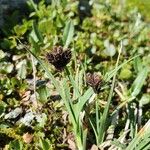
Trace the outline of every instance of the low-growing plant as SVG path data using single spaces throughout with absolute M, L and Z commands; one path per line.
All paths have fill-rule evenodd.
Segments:
M 24 18 L 22 22 L 14 27 L 10 36 L 10 31 L 0 42 L 1 49 L 0 52 L 0 78 L 0 102 L 0 136 L 1 147 L 7 149 L 42 149 L 46 150 L 65 149 L 77 149 L 81 150 L 92 149 L 126 150 L 143 149 L 148 150 L 150 142 L 149 129 L 149 105 L 150 100 L 149 89 L 150 88 L 149 81 L 150 77 L 149 72 L 150 65 L 149 60 L 149 36 L 150 31 L 147 22 L 144 21 L 141 14 L 137 10 L 127 11 L 123 7 L 121 12 L 109 2 L 99 1 L 81 2 L 69 0 L 59 1 L 51 1 L 49 5 L 43 0 L 37 4 L 30 0 L 28 4 L 31 11 L 29 18 Z M 1 139 L 6 135 L 6 141 Z

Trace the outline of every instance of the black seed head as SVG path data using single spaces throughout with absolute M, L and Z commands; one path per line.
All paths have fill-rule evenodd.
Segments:
M 87 84 L 91 86 L 96 94 L 97 93 L 100 91 L 100 85 L 102 80 L 101 80 L 100 76 L 95 73 L 91 74 L 93 73 L 87 73 L 86 76 L 86 80 Z
M 50 53 L 47 53 L 46 58 L 47 56 L 47 59 L 49 62 L 50 63 L 54 66 L 55 66 L 55 67 L 58 71 L 62 71 L 66 65 L 70 62 L 72 54 L 71 56 L 71 52 L 70 49 L 63 50 L 63 47 L 60 46 L 56 47 L 56 46 L 52 49 L 54 50 Z

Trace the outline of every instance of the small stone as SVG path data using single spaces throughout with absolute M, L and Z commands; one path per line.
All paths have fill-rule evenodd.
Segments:
M 32 142 L 33 138 L 33 135 L 28 133 L 28 132 L 24 134 L 23 137 L 24 142 L 28 144 Z

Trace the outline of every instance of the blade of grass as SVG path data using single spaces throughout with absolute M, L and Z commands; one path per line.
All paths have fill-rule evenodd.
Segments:
M 84 70 L 82 69 L 79 73 L 78 80 L 79 84 L 78 85 L 80 93 L 84 92 L 83 91 L 83 82 Z
M 78 149 L 82 149 L 81 150 L 83 149 L 83 130 L 82 121 L 81 123 L 80 118 L 78 118 L 78 120 L 76 132 L 76 138 Z
M 83 132 L 83 146 L 84 150 L 86 150 L 86 144 L 87 134 L 87 130 L 86 128 Z M 83 130 L 83 129 L 82 128 L 82 130 Z
M 38 4 L 35 4 L 33 0 L 29 0 L 30 4 L 31 4 L 35 11 L 36 12 L 38 12 L 37 5 Z
M 140 150 L 149 150 L 150 148 L 150 143 L 148 144 L 144 147 Z
M 81 96 L 80 92 L 79 91 L 78 86 L 73 78 L 72 74 L 70 73 L 67 67 L 66 66 L 65 70 L 71 83 L 75 93 L 75 95 L 77 98 Z
M 131 96 L 135 97 L 140 93 L 141 89 L 142 88 L 145 81 L 147 77 L 148 73 L 148 67 L 146 67 L 142 69 L 139 73 L 137 77 L 133 83 L 130 89 L 131 93 Z
M 118 69 L 119 59 L 121 54 L 122 48 L 122 41 L 121 43 L 121 47 L 120 47 L 118 56 L 115 68 L 115 70 L 112 83 L 110 91 L 108 98 L 107 104 L 104 110 L 103 114 L 101 118 L 99 135 L 99 143 L 100 141 L 99 145 L 100 144 L 103 142 L 105 134 L 105 132 L 107 125 L 107 118 L 110 105 L 113 95 L 113 91 L 115 86 L 115 82 Z
M 127 147 L 126 150 L 134 150 L 136 146 L 137 145 L 138 145 L 142 138 L 143 140 L 144 138 L 147 139 L 147 135 L 150 135 L 150 119 L 145 125 L 138 133 L 135 137 L 130 143 Z
M 62 85 L 61 83 L 61 88 L 63 92 L 62 94 L 62 98 L 64 102 L 68 112 L 69 112 L 69 116 L 71 117 L 71 121 L 72 121 L 74 127 L 76 127 L 77 123 L 77 121 L 74 110 L 72 102 L 70 96 L 70 91 L 69 93 L 70 90 L 65 79 L 64 78 Z
M 98 107 L 98 100 L 96 98 L 95 102 L 96 106 L 96 130 L 98 134 L 97 138 L 98 136 L 98 139 L 96 139 L 97 141 L 97 146 L 99 143 L 99 136 L 101 135 L 99 133 L 100 129 L 99 131 L 100 127 L 100 119 Z
M 119 69 L 120 69 L 126 64 L 136 58 L 140 56 L 141 55 L 137 55 L 133 57 L 123 63 L 119 65 L 118 66 L 116 69 L 111 70 L 111 71 L 105 74 L 104 78 L 105 82 L 108 82 L 114 75 L 117 68 L 117 72 Z
M 96 139 L 96 143 L 98 143 L 98 134 L 94 125 L 91 119 L 89 118 L 90 123 L 95 135 Z
M 98 105 L 97 98 L 96 99 L 97 94 L 92 95 L 94 96 L 94 100 L 96 98 L 95 102 L 96 110 L 96 125 L 95 127 L 89 115 L 88 119 L 89 117 L 89 121 L 94 132 L 96 140 L 97 146 L 99 142 L 99 140 L 98 142 L 99 138 L 98 135 L 99 137 L 99 132 L 98 134 L 99 130 L 99 126 L 100 120 L 98 109 Z
M 38 28 L 36 21 L 34 21 L 32 27 L 33 25 L 33 30 L 35 34 L 35 35 L 39 42 L 40 41 L 42 44 L 43 42 L 43 38 L 41 33 Z M 34 40 L 34 37 L 33 38 Z
M 94 93 L 93 89 L 91 88 L 89 88 L 84 94 L 84 95 L 79 98 L 78 101 L 78 102 L 75 106 L 76 117 L 79 117 L 80 113 L 82 110 L 85 104 Z
M 150 139 L 150 135 L 148 134 L 147 134 L 143 137 L 145 138 L 141 141 L 140 142 L 136 147 L 136 149 L 141 150 L 143 150 L 148 144 L 149 146 L 148 148 L 150 148 Z M 147 150 L 148 150 L 148 149 L 147 149 Z
M 71 20 L 67 22 L 65 27 L 62 40 L 63 40 L 64 48 L 67 48 L 71 42 L 74 34 L 74 26 L 72 21 Z
M 76 84 L 75 84 L 77 88 L 73 88 L 73 98 L 76 99 L 78 98 L 79 94 L 79 87 L 78 89 L 79 85 L 78 86 L 79 80 L 78 82 L 79 78 L 79 66 L 76 70 L 75 81 Z M 80 96 L 81 96 L 81 95 L 80 94 Z

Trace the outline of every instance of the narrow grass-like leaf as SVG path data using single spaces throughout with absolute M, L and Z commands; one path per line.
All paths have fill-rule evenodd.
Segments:
M 140 72 L 143 68 L 143 66 L 142 61 L 140 57 L 138 57 L 134 59 L 134 68 L 136 72 Z
M 150 144 L 146 144 L 148 145 L 144 145 L 146 146 L 141 149 L 139 150 L 150 150 Z
M 146 67 L 142 69 L 139 73 L 137 77 L 132 85 L 130 90 L 131 92 L 131 96 L 132 96 L 136 97 L 140 92 L 143 85 L 147 77 L 148 73 L 148 67 Z
M 93 89 L 91 88 L 89 88 L 84 94 L 84 95 L 80 97 L 78 102 L 75 106 L 75 108 L 76 116 L 79 117 L 79 115 L 83 108 L 86 103 L 89 99 L 94 93 Z
M 29 0 L 29 1 L 31 5 L 37 13 L 38 10 L 37 8 L 37 4 L 35 4 L 33 0 Z M 27 0 L 27 2 L 28 2 L 28 1 Z
M 50 144 L 49 146 L 48 140 L 40 139 L 39 144 L 40 142 L 40 145 L 43 150 L 47 150 L 50 149 Z
M 83 87 L 83 82 L 84 70 L 83 69 L 79 72 L 78 81 L 79 82 L 78 85 L 80 93 L 82 93 Z
M 99 143 L 98 140 L 98 134 L 94 125 L 91 119 L 89 118 L 90 123 L 94 132 L 96 138 L 96 142 Z
M 118 69 L 119 70 L 118 68 L 119 60 L 122 49 L 122 44 L 121 42 L 121 46 L 119 50 L 119 54 L 117 60 L 115 68 L 115 71 L 113 75 L 113 79 L 110 91 L 108 98 L 107 103 L 102 116 L 101 118 L 99 135 L 98 134 L 99 138 L 99 144 L 101 144 L 103 142 L 104 138 L 106 131 L 105 133 L 107 126 L 107 118 L 110 105 L 113 95 L 113 91 L 115 86 L 115 82 Z
M 99 138 L 100 135 L 99 133 L 100 131 L 100 119 L 99 112 L 97 98 L 95 103 L 96 105 L 96 125 L 97 135 L 98 133 L 97 137 L 96 142 L 97 140 L 97 146 L 99 143 L 100 136 Z
M 114 75 L 115 73 L 115 69 L 117 71 L 121 69 L 124 65 L 136 58 L 140 56 L 138 55 L 137 55 L 133 57 L 123 63 L 119 65 L 118 66 L 117 68 L 113 69 L 113 70 L 108 72 L 108 73 L 105 74 L 104 79 L 107 83 Z
M 77 144 L 79 149 L 83 149 L 83 139 L 82 139 L 83 137 L 83 133 L 82 124 L 80 120 L 80 118 L 78 118 L 78 122 L 76 126 L 77 126 L 76 132 L 76 136 Z
M 39 42 L 43 43 L 43 39 L 42 35 L 39 30 L 36 22 L 34 21 L 32 26 L 33 28 L 33 30 L 30 35 L 34 40 L 35 42 Z
M 63 85 L 62 87 L 64 90 L 66 97 L 66 99 L 70 101 L 71 105 L 73 103 L 69 100 L 71 99 L 70 94 L 70 89 L 67 83 L 67 81 L 68 80 L 64 79 L 63 80 L 62 86 Z
M 86 150 L 86 144 L 87 134 L 87 130 L 86 128 L 83 132 L 83 149 Z M 83 129 L 82 128 L 82 130 L 83 130 Z
M 75 82 L 75 88 L 73 88 L 73 98 L 76 99 L 81 96 L 79 92 L 79 68 L 76 69 Z
M 63 39 L 61 40 L 63 40 L 64 48 L 68 47 L 72 40 L 74 33 L 74 26 L 72 21 L 71 20 L 67 22 L 65 27 L 63 35 Z
M 146 136 L 144 136 L 144 139 L 140 141 L 140 142 L 136 147 L 136 149 L 140 150 L 144 150 L 142 149 L 146 148 L 147 145 L 149 145 L 148 149 L 149 147 L 150 149 L 150 134 L 146 134 Z
M 147 135 L 150 135 L 150 119 L 145 125 L 138 133 L 135 137 L 130 143 L 126 149 L 127 150 L 134 150 L 138 144 L 139 144 L 142 139 L 147 139 Z
M 76 84 L 76 82 L 73 78 L 72 74 L 69 72 L 68 68 L 65 69 L 69 79 L 72 85 L 73 89 L 75 93 L 75 96 L 76 98 L 81 96 L 81 95 L 78 88 L 78 84 Z M 78 77 L 78 76 L 77 75 L 77 77 Z
M 89 117 L 89 120 L 95 135 L 97 146 L 99 143 L 99 138 L 100 134 L 99 133 L 100 129 L 99 131 L 100 127 L 100 119 L 98 107 L 98 103 L 96 99 L 95 103 L 96 107 L 96 128 Z
M 64 102 L 68 112 L 69 112 L 69 114 L 71 118 L 71 120 L 73 124 L 73 126 L 76 126 L 77 122 L 74 110 L 73 105 L 71 101 L 70 95 L 69 92 L 70 90 L 67 84 L 66 80 L 63 80 L 63 83 L 61 84 L 61 88 L 63 92 L 62 94 L 62 98 Z

